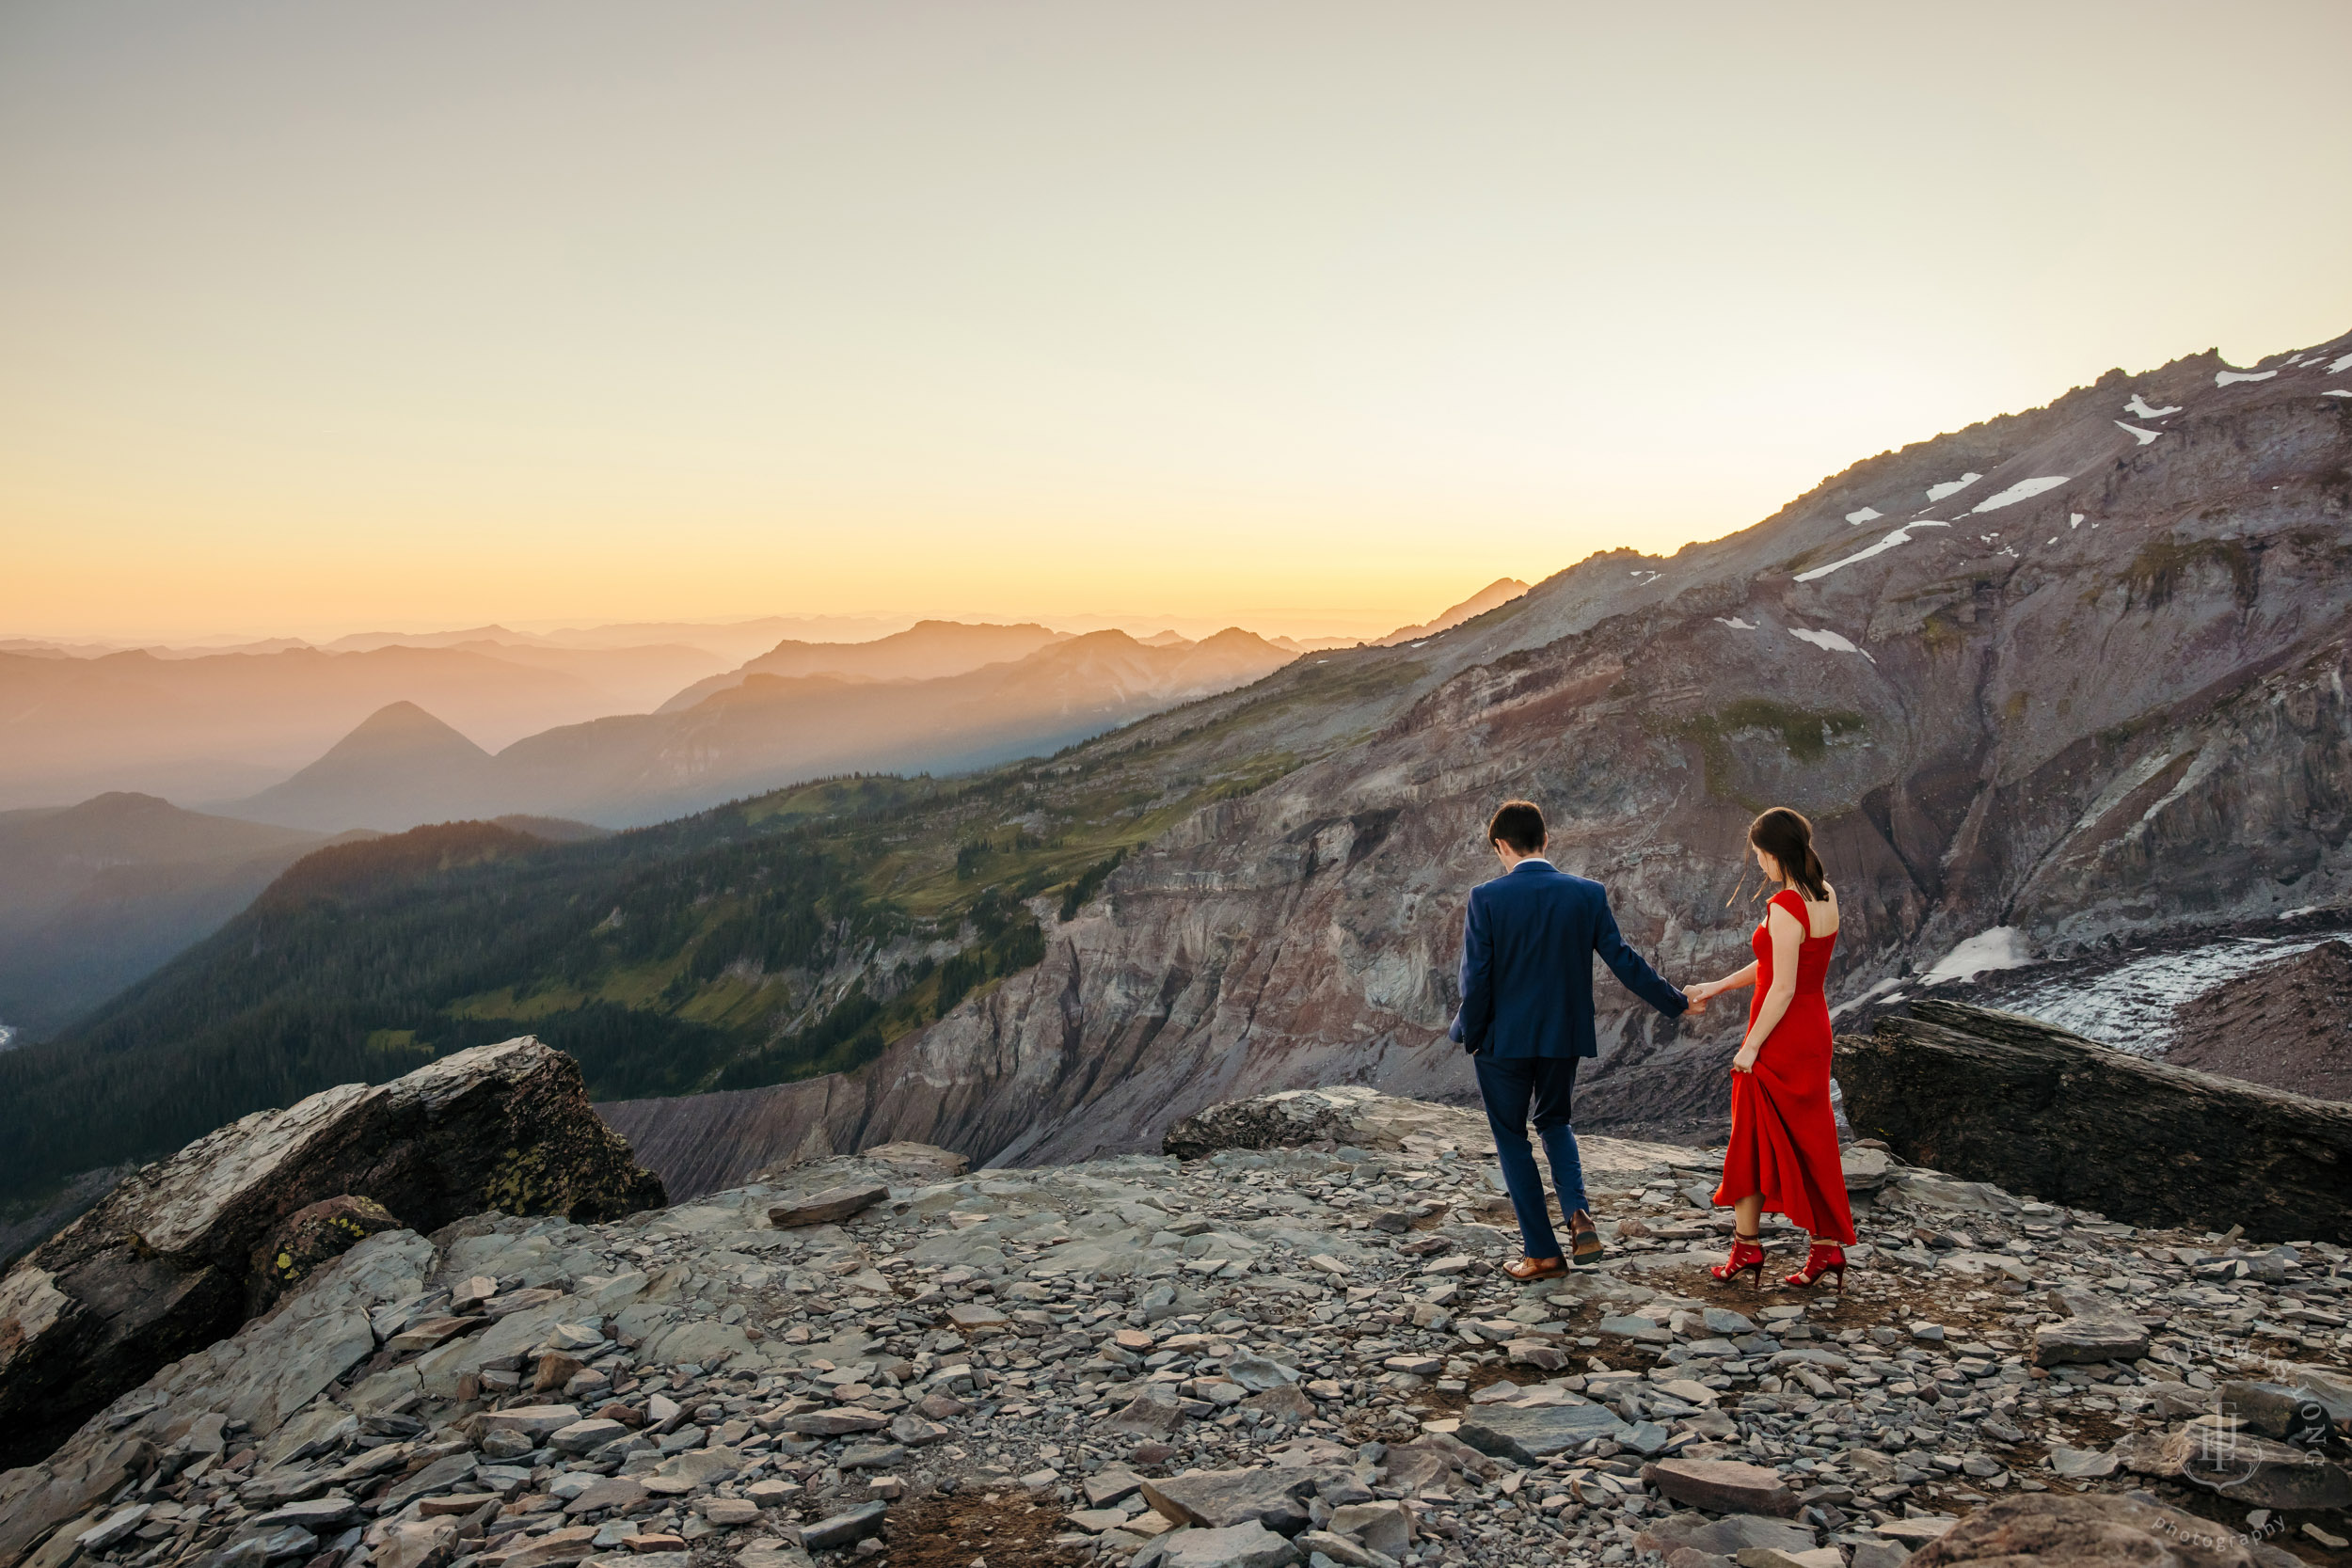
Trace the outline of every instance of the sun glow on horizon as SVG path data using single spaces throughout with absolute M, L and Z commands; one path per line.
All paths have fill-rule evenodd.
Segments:
M 1979 8 L 1974 28 L 1850 4 L 1658 15 L 1547 5 L 1100 8 L 1046 0 L 987 8 L 629 7 L 605 0 L 324 10 L 274 0 L 234 11 L 37 0 L 0 21 L 0 635 L 188 638 L 818 614 L 1236 625 L 1301 636 L 1369 635 L 1428 617 L 1503 575 L 1535 581 L 1601 548 L 1663 553 L 1751 525 L 1851 462 L 2219 342 L 2237 363 L 2352 326 L 2352 203 L 2312 203 L 2352 158 L 2352 103 L 2334 78 L 2352 47 L 2352 10 L 2327 3 Z M 2263 82 L 2260 115 L 2232 113 L 2223 84 Z

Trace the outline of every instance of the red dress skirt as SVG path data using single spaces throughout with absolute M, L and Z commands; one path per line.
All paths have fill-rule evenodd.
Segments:
M 1784 1016 L 1762 1043 L 1753 1072 L 1732 1074 L 1732 1129 L 1722 1182 L 1713 1198 L 1720 1207 L 1760 1193 L 1766 1211 L 1781 1213 L 1820 1240 L 1851 1244 L 1855 1239 L 1843 1175 L 1830 1095 L 1832 1031 L 1823 985 L 1836 936 L 1813 937 L 1803 898 L 1791 889 L 1776 895 L 1771 902 L 1794 915 L 1807 934 L 1801 943 L 1795 992 Z M 1751 1011 L 1751 1027 L 1773 980 L 1769 915 L 1751 939 L 1758 968 Z

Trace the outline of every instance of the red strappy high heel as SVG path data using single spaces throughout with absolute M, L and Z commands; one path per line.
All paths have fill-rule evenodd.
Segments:
M 1841 1247 L 1834 1243 L 1816 1243 L 1811 1247 L 1803 1270 L 1784 1277 L 1783 1284 L 1789 1287 L 1810 1290 L 1825 1275 L 1833 1274 L 1836 1276 L 1836 1291 L 1841 1296 L 1847 1266 L 1846 1259 Z
M 1740 1236 L 1735 1233 L 1734 1244 L 1726 1262 L 1709 1267 L 1710 1276 L 1719 1281 L 1731 1281 L 1745 1272 L 1752 1275 L 1752 1286 L 1760 1290 L 1761 1270 L 1767 1257 L 1760 1244 L 1760 1236 Z

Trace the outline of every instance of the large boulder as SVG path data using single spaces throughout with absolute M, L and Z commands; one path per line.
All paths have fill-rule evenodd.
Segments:
M 1486 1136 L 1484 1120 L 1459 1109 L 1387 1096 L 1360 1086 L 1343 1085 L 1324 1088 L 1280 1091 L 1213 1105 L 1173 1123 L 1162 1140 L 1163 1152 L 1184 1159 L 1199 1159 L 1217 1150 L 1294 1148 L 1319 1142 L 1390 1151 L 1402 1149 L 1407 1137 L 1425 1138 L 1436 1146 L 1474 1147 Z
M 1882 1016 L 1872 1035 L 1837 1039 L 1835 1064 L 1847 1116 L 1857 1132 L 1883 1139 L 1906 1161 L 2144 1226 L 2223 1229 L 2239 1225 L 2253 1238 L 2352 1241 L 2352 1107 L 2144 1060 L 2023 1016 L 1957 1004 L 1923 1000 L 1906 1017 Z
M 2046 1493 L 2000 1499 L 1981 1508 L 1908 1559 L 1907 1568 L 1942 1568 L 1969 1563 L 1997 1563 L 2002 1568 L 2115 1564 L 2122 1568 L 2176 1565 L 2180 1568 L 2301 1568 L 2294 1554 L 2168 1506 L 2128 1496 Z
M 307 1265 L 293 1256 L 301 1238 L 324 1259 L 385 1213 L 421 1232 L 488 1209 L 599 1220 L 666 1202 L 662 1185 L 592 1112 L 576 1062 L 528 1037 L 456 1053 L 384 1085 L 340 1085 L 282 1109 L 244 1117 L 127 1179 L 97 1206 L 0 1277 L 0 1466 L 45 1455 L 87 1416 L 166 1364 L 232 1333 Z M 338 1196 L 368 1201 L 313 1208 Z

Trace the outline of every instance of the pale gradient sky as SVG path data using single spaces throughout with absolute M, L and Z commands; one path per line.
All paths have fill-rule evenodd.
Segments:
M 1417 620 L 1504 573 L 1533 579 L 1609 546 L 1661 551 L 1745 526 L 1858 457 L 2212 345 L 2240 361 L 2352 327 L 2352 4 L 1746 5 L 1042 3 L 138 3 L 16 0 L 0 10 L 0 633 L 151 636 L 837 611 L 1206 616 L 1298 631 Z

